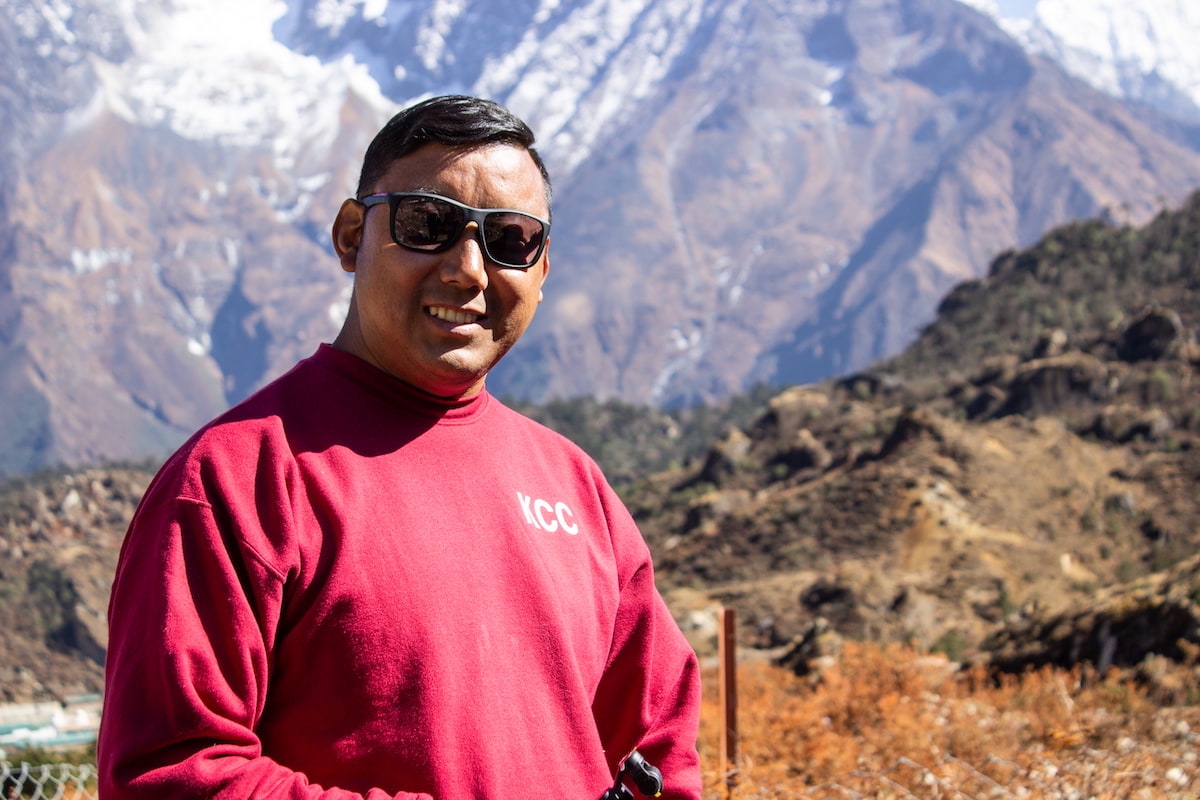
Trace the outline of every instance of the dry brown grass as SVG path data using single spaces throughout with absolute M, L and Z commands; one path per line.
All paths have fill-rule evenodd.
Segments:
M 1096 798 L 1200 798 L 1200 706 L 1162 706 L 1134 683 L 1116 674 L 1100 677 L 1083 671 L 1048 670 L 994 680 L 980 670 L 960 671 L 943 658 L 900 647 L 849 644 L 839 659 L 814 679 L 803 679 L 763 662 L 744 662 L 738 669 L 739 754 L 729 789 L 719 757 L 720 713 L 716 673 L 708 676 L 701 726 L 701 748 L 706 798 L 881 798 Z

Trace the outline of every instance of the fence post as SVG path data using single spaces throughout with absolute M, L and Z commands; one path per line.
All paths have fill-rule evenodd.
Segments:
M 731 798 L 737 775 L 737 751 L 738 745 L 736 667 L 736 613 L 733 608 L 721 607 L 718 641 L 719 677 L 721 718 L 720 757 L 722 771 L 725 777 L 725 798 Z

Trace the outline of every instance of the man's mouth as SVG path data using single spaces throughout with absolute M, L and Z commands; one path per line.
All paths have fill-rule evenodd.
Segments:
M 448 308 L 447 307 L 427 307 L 427 312 L 435 318 L 455 324 L 462 324 L 478 322 L 482 317 L 482 315 L 471 312 Z

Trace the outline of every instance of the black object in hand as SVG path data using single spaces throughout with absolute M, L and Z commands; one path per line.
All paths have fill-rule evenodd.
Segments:
M 633 794 L 623 781 L 628 776 L 640 792 L 647 797 L 659 797 L 663 789 L 663 778 L 660 770 L 646 760 L 638 751 L 634 750 L 623 761 L 618 771 L 614 785 L 601 796 L 600 800 L 633 800 Z

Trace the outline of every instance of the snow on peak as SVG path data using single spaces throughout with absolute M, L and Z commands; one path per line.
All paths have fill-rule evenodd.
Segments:
M 532 25 L 516 48 L 487 64 L 473 90 L 485 96 L 506 97 L 509 105 L 538 131 L 544 154 L 555 163 L 557 169 L 569 171 L 578 165 L 615 120 L 655 89 L 687 46 L 703 19 L 706 3 L 690 0 L 591 0 L 575 4 L 559 25 L 548 31 Z M 544 0 L 537 17 L 545 17 L 559 4 L 554 0 Z
M 1097 87 L 1114 94 L 1138 99 L 1149 82 L 1161 82 L 1174 87 L 1188 97 L 1200 111 L 1200 6 L 1195 0 L 1139 0 L 1135 3 L 1110 0 L 1040 0 L 1035 25 L 1043 29 L 1061 44 L 1061 60 L 1068 69 L 1091 80 Z
M 386 95 L 400 103 L 437 93 L 464 92 L 499 100 L 528 122 L 538 134 L 542 152 L 560 176 L 586 157 L 592 146 L 640 100 L 658 89 L 676 59 L 685 52 L 705 16 L 740 7 L 746 0 L 528 0 L 496 13 L 497 6 L 487 0 L 331 0 L 288 0 L 288 10 L 274 28 L 282 42 L 326 60 L 347 54 L 366 67 Z
M 448 49 L 468 43 L 487 48 L 487 37 L 464 39 L 480 0 L 112 0 L 109 7 L 120 17 L 135 55 L 119 64 L 97 63 L 108 107 L 143 124 L 164 125 L 188 138 L 272 148 L 278 164 L 287 168 L 307 145 L 329 144 L 336 135 L 341 103 L 353 92 L 384 112 L 402 101 L 437 90 L 467 91 L 499 99 L 532 124 L 557 169 L 570 171 L 636 99 L 653 93 L 707 16 L 736 12 L 744 0 L 539 0 L 525 9 L 529 16 L 506 17 L 513 44 L 482 51 L 471 64 Z M 1068 71 L 1117 96 L 1147 102 L 1180 116 L 1200 119 L 1200 1 L 1195 0 L 963 0 L 991 16 L 1031 50 L 1061 63 Z M 368 34 L 311 56 L 295 51 L 275 37 L 285 15 L 334 38 Z M 52 4 L 59 41 L 70 41 L 74 19 L 63 2 Z M 367 40 L 374 31 L 409 31 L 407 39 L 381 37 L 373 46 Z M 426 70 L 401 88 L 397 80 Z
M 140 16 L 126 15 L 127 32 L 136 52 L 132 59 L 120 65 L 99 65 L 110 104 L 116 111 L 143 123 L 166 125 L 185 138 L 217 140 L 227 144 L 249 146 L 265 143 L 274 149 L 277 161 L 285 166 L 300 148 L 300 136 L 310 142 L 330 138 L 336 131 L 337 109 L 351 90 L 381 107 L 388 105 L 366 70 L 348 59 L 324 65 L 318 59 L 293 52 L 273 38 L 272 25 L 288 8 L 282 0 L 176 0 L 169 4 L 145 3 Z
M 990 15 L 1033 52 L 1058 62 L 1065 70 L 1105 92 L 1121 98 L 1144 102 L 1173 115 L 1200 120 L 1200 4 L 1194 0 L 963 0 Z

